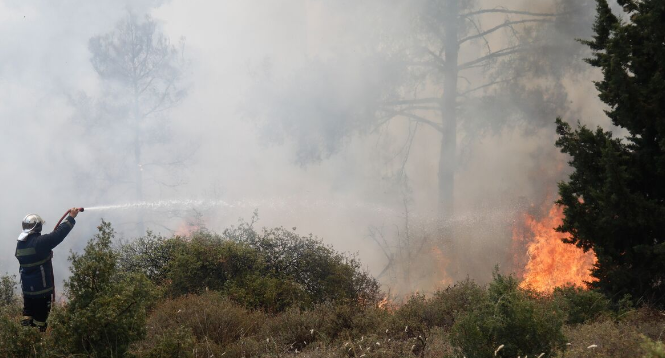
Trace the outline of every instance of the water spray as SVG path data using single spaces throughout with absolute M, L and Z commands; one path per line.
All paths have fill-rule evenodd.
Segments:
M 54 228 L 54 230 L 57 229 L 57 228 L 64 219 L 70 212 L 71 209 L 70 209 L 66 211 L 57 223 Z M 84 207 L 78 208 L 79 213 L 80 212 L 84 212 L 84 208 L 82 208 Z

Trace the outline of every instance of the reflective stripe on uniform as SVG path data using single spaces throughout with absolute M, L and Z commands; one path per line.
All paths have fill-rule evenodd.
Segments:
M 27 264 L 20 264 L 20 267 L 32 267 L 41 265 L 45 263 L 51 259 L 52 257 L 50 255 L 47 258 L 38 262 Z
M 16 252 L 15 256 L 17 257 L 24 256 L 32 255 L 36 254 L 36 251 L 34 247 L 30 247 L 30 248 L 21 249 L 17 249 Z
M 45 266 L 41 265 L 40 268 L 42 276 L 42 279 L 43 287 L 45 287 L 47 286 L 46 281 L 46 277 L 44 267 Z
M 53 291 L 54 288 L 52 287 L 47 289 L 39 291 L 23 291 L 23 294 L 26 295 L 39 295 L 47 293 Z

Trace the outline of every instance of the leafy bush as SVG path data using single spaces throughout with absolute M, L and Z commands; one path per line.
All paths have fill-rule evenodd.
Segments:
M 444 289 L 436 291 L 431 298 L 427 299 L 421 295 L 415 295 L 409 299 L 405 305 L 399 308 L 396 314 L 399 317 L 406 314 L 413 317 L 409 320 L 419 322 L 429 328 L 436 327 L 440 327 L 449 330 L 454 324 L 456 317 L 473 309 L 483 302 L 486 297 L 486 293 L 485 289 L 479 286 L 472 280 L 466 279 Z
M 159 285 L 163 284 L 167 277 L 167 271 L 169 263 L 174 255 L 174 251 L 178 245 L 178 238 L 166 238 L 148 231 L 146 236 L 138 238 L 130 242 L 123 243 L 116 249 L 119 270 L 125 272 L 142 273 L 155 284 Z
M 180 346 L 177 350 L 184 351 L 185 347 L 193 348 L 194 356 L 220 356 L 226 351 L 225 357 L 235 355 L 230 353 L 230 348 L 242 340 L 256 335 L 260 327 L 267 320 L 262 312 L 248 310 L 240 306 L 218 292 L 208 292 L 201 295 L 187 295 L 167 300 L 157 305 L 147 321 L 148 336 L 159 338 L 142 341 L 134 346 L 133 352 L 141 357 L 152 357 L 161 352 L 165 352 L 165 347 L 173 346 L 177 342 L 177 338 L 173 332 L 181 332 L 177 334 L 184 338 L 185 345 Z
M 4 313 L 0 318 L 0 356 L 10 358 L 37 357 L 42 357 L 49 356 L 49 346 L 42 341 L 42 335 L 38 330 L 31 327 L 25 327 L 21 326 L 17 319 L 12 319 L 4 315 L 5 311 L 0 313 Z
M 517 280 L 512 276 L 504 276 L 495 272 L 493 281 L 489 285 L 486 299 L 473 309 L 459 316 L 452 328 L 451 335 L 451 343 L 459 349 L 468 358 L 493 356 L 498 346 L 504 346 L 496 354 L 503 357 L 511 357 L 538 354 L 542 353 L 549 354 L 564 343 L 564 337 L 562 332 L 563 320 L 563 315 L 550 300 L 535 295 L 519 288 Z
M 169 282 L 168 291 L 171 297 L 187 294 L 200 293 L 210 290 L 221 292 L 247 308 L 259 308 L 271 311 L 281 311 L 293 304 L 303 304 L 308 302 L 308 298 L 303 292 L 300 286 L 296 285 L 289 277 L 280 276 L 268 269 L 262 255 L 256 250 L 246 244 L 226 240 L 219 236 L 204 232 L 194 233 L 190 240 L 175 239 L 173 253 L 168 265 L 167 278 Z
M 645 340 L 644 336 L 640 335 L 635 328 L 623 323 L 617 323 L 610 319 L 606 320 L 568 327 L 565 332 L 569 344 L 565 351 L 561 351 L 556 355 L 559 357 L 599 358 L 638 357 L 643 357 L 646 352 L 643 344 Z
M 114 232 L 109 223 L 102 221 L 94 238 L 88 242 L 82 255 L 72 253 L 70 257 L 72 275 L 65 284 L 66 291 L 69 301 L 63 309 L 54 311 L 52 316 L 53 336 L 58 343 L 58 348 L 64 353 L 72 353 L 85 354 L 91 357 L 115 357 L 124 355 L 130 343 L 145 337 L 145 329 L 146 311 L 153 301 L 155 296 L 154 287 L 144 275 L 140 274 L 120 272 L 117 268 L 117 254 L 111 249 L 111 242 L 114 236 Z
M 653 341 L 647 338 L 642 345 L 642 347 L 645 352 L 643 358 L 665 358 L 665 344 L 660 341 Z
M 328 338 L 328 332 L 324 333 L 322 327 L 326 324 L 325 317 L 320 310 L 303 310 L 296 307 L 292 307 L 284 312 L 274 316 L 267 321 L 262 334 L 269 340 L 273 342 L 277 350 L 292 351 L 301 350 L 316 341 Z
M 588 290 L 575 286 L 569 285 L 570 286 L 559 287 L 554 290 L 553 295 L 555 301 L 566 315 L 566 324 L 577 324 L 586 322 L 597 318 L 603 314 L 609 312 L 611 303 L 604 295 L 596 291 Z
M 254 230 L 252 221 L 224 231 L 223 237 L 206 231 L 194 233 L 188 241 L 178 238 L 163 240 L 156 237 L 149 237 L 138 243 L 125 246 L 122 250 L 124 255 L 122 261 L 129 267 L 137 267 L 144 261 L 151 265 L 143 249 L 157 247 L 160 252 L 171 252 L 167 266 L 149 270 L 149 272 L 165 272 L 170 297 L 212 290 L 222 292 L 247 308 L 259 308 L 273 312 L 280 312 L 293 305 L 303 308 L 310 308 L 319 303 L 330 301 L 342 301 L 371 306 L 377 302 L 380 295 L 378 282 L 362 269 L 360 263 L 355 257 L 338 253 L 311 236 L 303 237 L 282 228 L 265 229 L 260 233 Z
M 150 340 L 142 342 L 142 344 L 135 347 L 132 353 L 136 356 L 142 358 L 193 358 L 195 355 L 195 340 L 190 328 L 179 327 L 171 330 L 167 330 L 163 331 L 158 334 L 150 335 Z
M 11 276 L 7 274 L 0 276 L 0 307 L 10 305 L 17 304 L 18 298 L 16 295 L 16 290 L 17 284 L 15 275 Z
M 263 256 L 267 269 L 275 275 L 287 277 L 293 280 L 297 285 L 301 286 L 309 299 L 313 303 L 319 303 L 333 300 L 352 300 L 371 305 L 375 304 L 380 298 L 379 283 L 364 270 L 356 257 L 338 253 L 332 247 L 324 245 L 319 239 L 311 235 L 307 236 L 301 236 L 284 228 L 263 229 L 259 234 L 253 227 L 256 217 L 249 223 L 243 221 L 236 227 L 225 230 L 223 235 L 233 241 L 246 244 L 255 249 Z
M 665 316 L 662 311 L 648 306 L 642 306 L 642 307 L 625 312 L 618 317 L 621 322 L 628 326 L 633 327 L 636 331 L 654 341 L 662 341 L 665 330 Z

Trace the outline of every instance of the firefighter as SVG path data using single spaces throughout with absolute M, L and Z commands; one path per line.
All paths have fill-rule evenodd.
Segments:
M 54 279 L 52 263 L 53 253 L 52 249 L 62 242 L 72 229 L 75 224 L 75 218 L 80 210 L 76 208 L 71 208 L 67 217 L 52 233 L 41 235 L 42 227 L 45 222 L 39 215 L 29 214 L 22 221 L 23 232 L 18 237 L 15 255 L 21 265 L 19 269 L 23 296 L 23 317 L 21 322 L 22 326 L 37 326 L 41 332 L 45 332 L 47 327 L 47 321 L 54 298 Z

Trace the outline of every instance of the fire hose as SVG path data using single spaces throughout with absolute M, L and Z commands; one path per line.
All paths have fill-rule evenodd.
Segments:
M 66 211 L 57 223 L 54 228 L 54 230 L 57 229 L 57 228 L 65 218 L 70 212 L 71 209 Z M 82 208 L 78 208 L 79 213 L 80 212 L 84 212 L 84 208 L 80 207 Z

